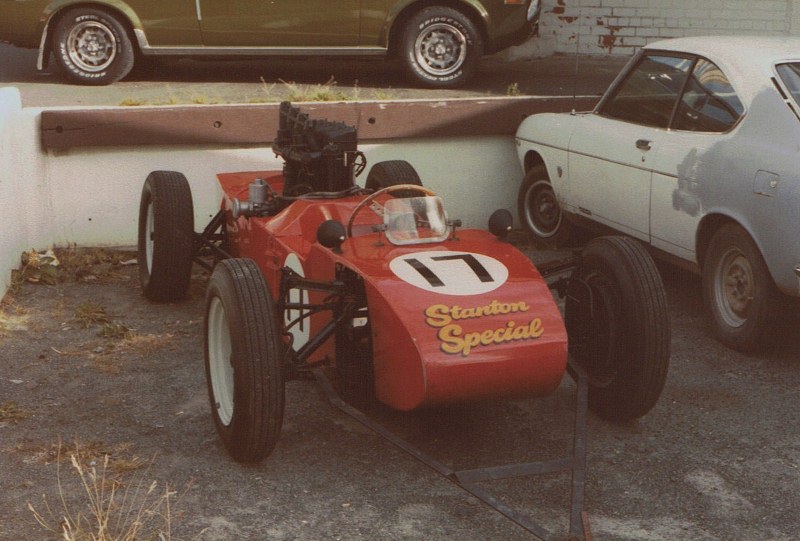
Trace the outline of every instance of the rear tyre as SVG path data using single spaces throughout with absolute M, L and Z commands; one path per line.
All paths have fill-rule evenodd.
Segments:
M 376 191 L 391 186 L 402 184 L 410 184 L 422 186 L 422 182 L 418 174 L 412 165 L 408 162 L 404 160 L 388 160 L 375 163 L 371 168 L 367 177 L 365 188 L 369 190 Z M 413 197 L 421 195 L 417 192 L 408 190 L 395 192 L 395 197 Z
M 611 421 L 625 421 L 643 416 L 656 404 L 666 380 L 670 354 L 670 326 L 665 290 L 653 260 L 640 243 L 625 237 L 602 237 L 593 240 L 583 249 L 581 262 L 571 279 L 566 304 L 565 320 L 569 337 L 571 355 L 589 375 L 589 407 L 600 416 Z
M 144 184 L 140 202 L 138 230 L 138 255 L 140 283 L 145 296 L 150 300 L 161 302 L 179 300 L 186 295 L 189 284 L 194 253 L 194 215 L 191 191 L 188 182 L 183 174 L 170 171 L 154 171 L 149 174 Z
M 132 70 L 135 56 L 133 46 L 125 27 L 117 18 L 104 11 L 86 7 L 69 10 L 62 16 L 55 27 L 54 36 L 54 50 L 56 61 L 68 77 L 78 83 L 92 85 L 107 85 L 122 79 Z
M 205 302 L 205 367 L 213 420 L 217 430 L 229 454 L 238 462 L 256 462 L 271 454 L 279 438 L 283 419 L 285 383 L 281 354 L 283 350 L 276 322 L 274 305 L 261 271 L 252 259 L 225 259 L 217 264 L 210 280 Z
M 432 6 L 423 9 L 407 22 L 401 38 L 401 48 L 404 68 L 411 79 L 426 86 L 434 88 L 453 88 L 463 85 L 474 73 L 483 54 L 483 40 L 474 23 L 466 15 L 450 7 Z
M 570 237 L 571 231 L 570 225 L 562 212 L 548 175 L 545 165 L 539 164 L 530 169 L 526 174 L 518 192 L 518 213 L 521 224 L 535 239 L 555 245 L 561 245 L 566 244 Z
M 703 266 L 702 278 L 704 299 L 711 316 L 713 330 L 718 339 L 727 346 L 740 351 L 751 351 L 761 344 L 775 326 L 785 300 L 775 285 L 759 250 L 747 232 L 736 224 L 726 224 L 715 233 L 709 245 Z

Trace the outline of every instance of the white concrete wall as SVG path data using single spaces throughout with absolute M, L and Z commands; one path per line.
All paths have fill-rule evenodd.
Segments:
M 539 29 L 540 35 L 513 52 L 515 56 L 543 56 L 553 53 L 568 53 L 630 55 L 638 48 L 650 42 L 666 38 L 705 35 L 753 34 L 758 35 L 800 35 L 800 0 L 543 0 Z
M 61 152 L 43 152 L 39 143 L 40 109 L 22 109 L 16 89 L 0 89 L 0 214 L 4 219 L 0 231 L 0 298 L 6 292 L 11 270 L 19 265 L 23 250 L 43 250 L 53 245 L 63 246 L 72 243 L 82 246 L 131 246 L 136 244 L 139 198 L 143 181 L 151 170 L 176 170 L 184 173 L 190 182 L 195 208 L 196 229 L 201 229 L 218 208 L 221 194 L 215 176 L 217 172 L 280 169 L 281 163 L 268 148 L 160 148 L 154 147 L 77 149 Z M 485 227 L 490 212 L 501 207 L 514 211 L 518 185 L 522 175 L 511 136 L 452 139 L 400 140 L 375 144 L 363 140 L 360 146 L 370 163 L 390 159 L 405 159 L 416 167 L 425 185 L 443 196 L 451 218 L 461 218 L 466 227 Z

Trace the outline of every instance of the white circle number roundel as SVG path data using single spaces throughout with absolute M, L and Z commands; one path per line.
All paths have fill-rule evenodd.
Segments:
M 491 257 L 481 254 L 465 252 L 443 251 L 426 251 L 424 252 L 410 253 L 394 258 L 390 263 L 390 269 L 400 279 L 419 288 L 433 292 L 451 295 L 475 295 L 490 292 L 504 284 L 508 277 L 508 269 L 503 263 Z

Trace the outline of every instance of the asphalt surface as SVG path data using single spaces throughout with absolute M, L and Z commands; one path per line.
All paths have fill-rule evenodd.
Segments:
M 311 101 L 315 99 L 400 99 L 502 96 L 511 94 L 530 95 L 600 95 L 627 59 L 613 56 L 551 56 L 543 59 L 504 61 L 502 55 L 486 58 L 473 81 L 463 88 L 454 90 L 407 89 L 399 67 L 393 62 L 321 59 L 208 61 L 178 60 L 161 60 L 155 65 L 136 70 L 125 80 L 107 87 L 87 87 L 68 83 L 53 64 L 47 72 L 36 72 L 36 52 L 0 44 L 0 85 L 17 86 L 21 91 L 24 106 L 99 105 L 166 105 L 190 103 L 206 104 L 275 102 L 287 99 L 294 101 Z
M 228 459 L 210 421 L 202 363 L 202 318 L 205 275 L 196 275 L 188 301 L 169 305 L 147 304 L 138 288 L 135 267 L 116 268 L 111 279 L 71 282 L 51 287 L 27 283 L 10 295 L 0 312 L 0 407 L 13 403 L 25 414 L 16 420 L 0 421 L 0 541 L 29 541 L 52 538 L 36 524 L 26 504 L 41 509 L 44 494 L 58 514 L 60 495 L 71 509 L 83 509 L 80 485 L 64 461 L 58 474 L 57 440 L 109 451 L 114 458 L 153 457 L 139 476 L 168 483 L 182 494 L 172 513 L 171 539 L 224 540 L 324 540 L 345 539 L 520 540 L 536 538 L 328 404 L 315 381 L 292 381 L 287 388 L 287 409 L 282 435 L 274 454 L 258 466 L 242 467 Z M 723 347 L 711 337 L 697 277 L 665 265 L 659 265 L 667 290 L 672 333 L 670 374 L 659 404 L 643 419 L 619 425 L 588 416 L 588 472 L 585 507 L 595 540 L 628 541 L 795 541 L 800 538 L 800 360 L 800 338 L 794 325 L 779 333 L 774 343 L 755 354 L 740 354 Z M 600 94 L 625 59 L 556 57 L 508 63 L 488 58 L 474 83 L 461 91 L 409 91 L 391 67 L 379 62 L 175 62 L 109 87 L 93 88 L 68 85 L 59 76 L 34 72 L 35 54 L 0 45 L 0 83 L 19 86 L 26 106 L 75 105 L 116 105 L 124 102 L 248 102 L 293 84 L 316 85 L 335 77 L 338 89 L 352 88 L 356 78 L 361 98 L 373 91 L 382 98 L 505 95 L 513 83 L 522 94 Z M 462 469 L 560 457 L 571 449 L 574 385 L 567 377 L 559 390 L 545 399 L 492 402 L 407 415 L 378 408 L 368 413 L 447 466 Z M 565 535 L 570 480 L 562 474 L 485 483 L 499 498 L 560 537 Z M 91 300 L 135 334 L 127 338 L 101 337 L 102 325 L 76 326 L 75 312 Z

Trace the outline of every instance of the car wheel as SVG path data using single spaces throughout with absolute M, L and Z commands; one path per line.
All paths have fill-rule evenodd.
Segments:
M 581 261 L 570 281 L 565 310 L 565 321 L 568 333 L 570 355 L 589 375 L 589 407 L 601 417 L 614 421 L 625 421 L 643 416 L 655 405 L 662 391 L 667 375 L 671 334 L 664 287 L 654 263 L 644 247 L 635 240 L 624 237 L 600 237 L 588 243 L 582 252 Z
M 285 383 L 282 363 L 283 349 L 276 322 L 274 306 L 262 273 L 253 260 L 232 258 L 221 261 L 215 268 L 208 286 L 206 300 L 204 344 L 206 376 L 214 424 L 229 454 L 238 462 L 253 462 L 261 460 L 271 453 L 279 438 L 283 418 Z
M 570 237 L 571 229 L 569 222 L 565 219 L 554 191 L 545 166 L 541 164 L 533 167 L 526 173 L 518 193 L 518 213 L 521 224 L 530 234 L 538 240 L 558 245 L 566 243 Z
M 403 184 L 410 184 L 422 186 L 422 182 L 418 174 L 412 165 L 404 160 L 390 160 L 375 163 L 371 168 L 366 181 L 365 187 L 369 190 L 376 191 L 391 186 Z M 395 193 L 395 197 L 413 197 L 421 195 L 417 192 L 409 190 L 410 191 L 399 191 Z
M 188 290 L 194 253 L 194 214 L 190 187 L 184 175 L 178 172 L 166 171 L 154 171 L 149 174 L 144 184 L 140 202 L 138 230 L 138 255 L 140 283 L 145 296 L 151 300 L 159 302 L 173 301 L 183 298 Z
M 124 78 L 132 69 L 134 62 L 134 49 L 126 29 L 118 19 L 106 12 L 90 8 L 78 8 L 69 11 L 60 18 L 54 30 L 54 51 L 57 62 L 69 78 L 77 82 L 92 85 L 107 85 Z
M 432 88 L 453 88 L 464 84 L 473 74 L 483 54 L 483 44 L 481 36 L 474 24 L 466 15 L 452 8 L 440 6 L 432 6 L 421 10 L 408 21 L 403 31 L 401 43 L 404 66 L 408 75 L 415 81 Z
M 729 347 L 742 351 L 750 351 L 760 344 L 775 323 L 784 300 L 773 281 L 759 250 L 747 232 L 736 224 L 725 224 L 713 236 L 707 250 L 703 266 L 702 278 L 704 299 L 711 316 L 713 330 L 720 341 Z

